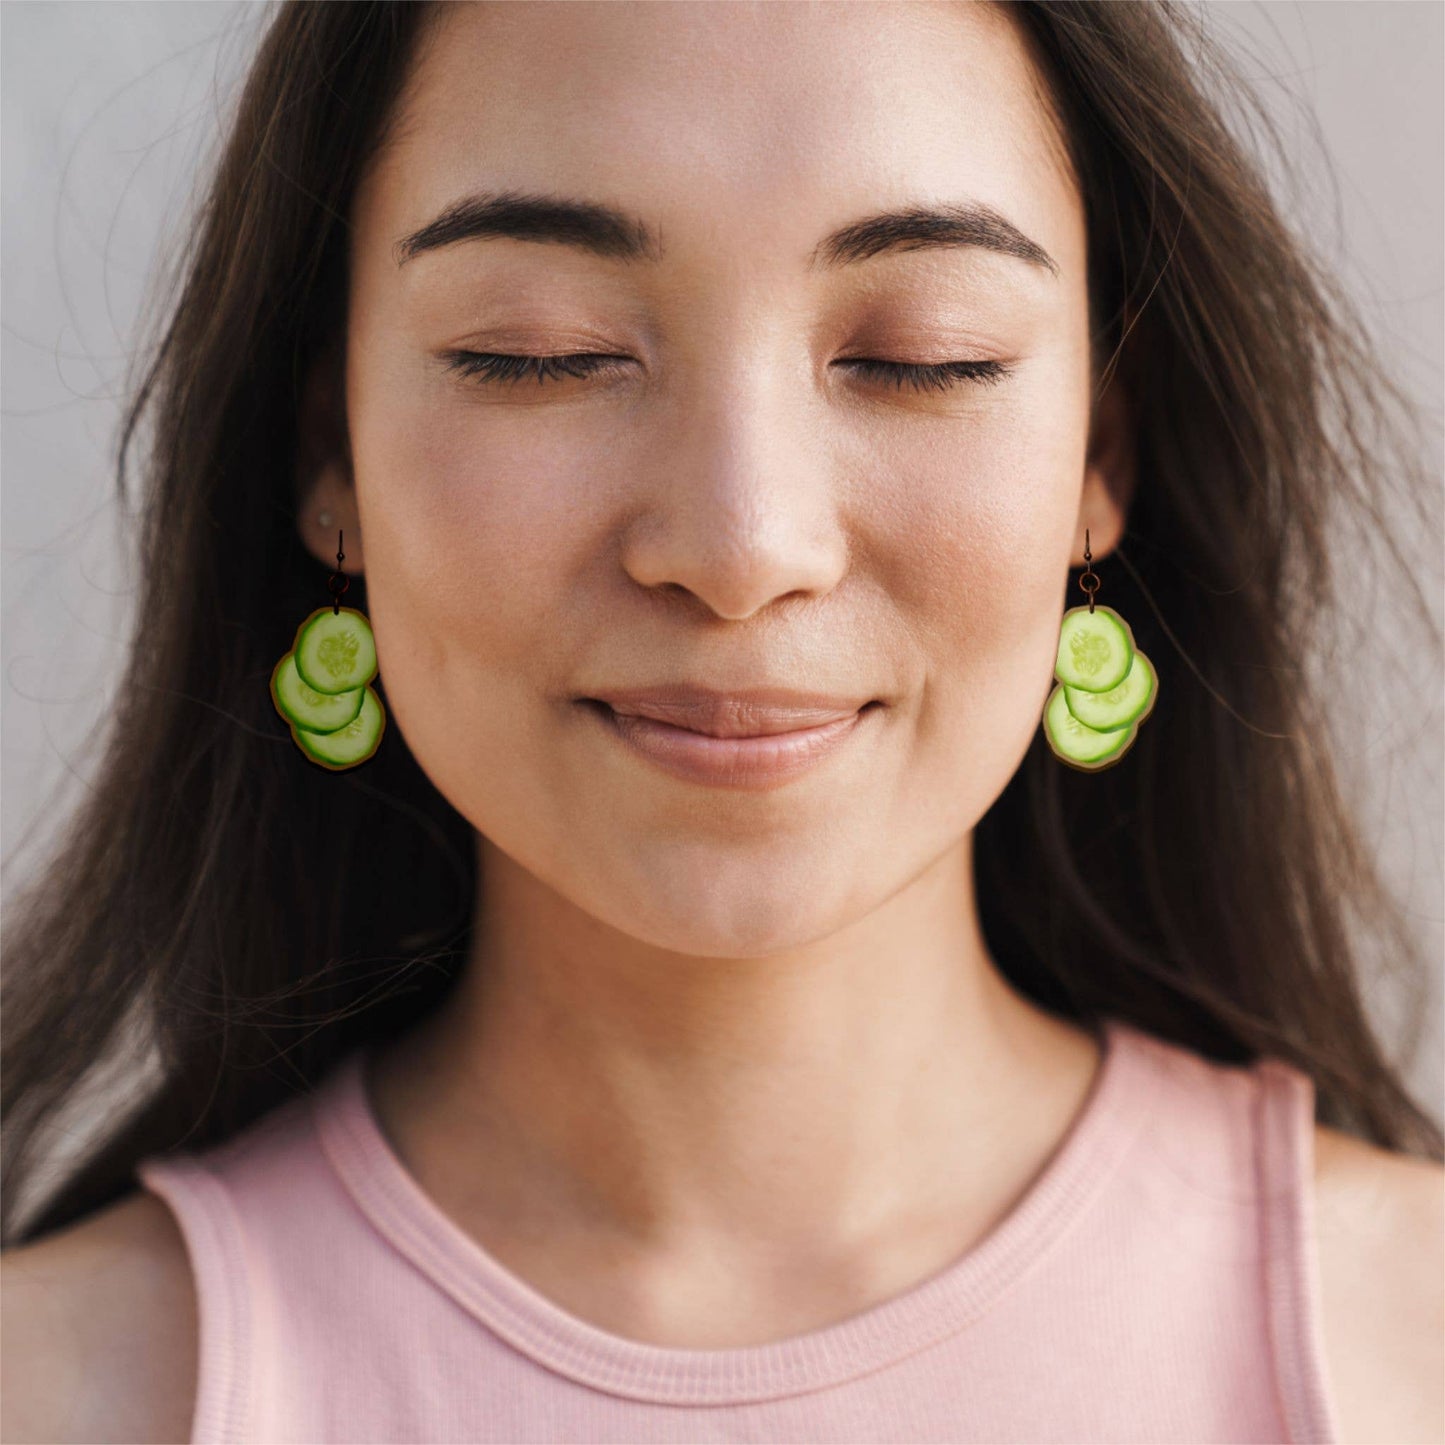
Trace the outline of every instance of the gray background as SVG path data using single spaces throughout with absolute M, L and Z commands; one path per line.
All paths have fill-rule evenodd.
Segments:
M 3 246 L 0 250 L 0 309 L 3 313 L 0 439 L 3 622 L 0 739 L 5 897 L 9 897 L 45 856 L 56 823 L 78 798 L 94 763 L 88 740 L 111 706 L 135 585 L 121 547 L 112 459 L 139 320 L 157 304 L 144 288 L 172 247 L 270 6 L 241 0 L 0 4 L 0 71 L 3 75 Z M 1347 281 L 1381 342 L 1383 359 L 1424 407 L 1432 477 L 1441 478 L 1442 306 L 1442 67 L 1445 63 L 1445 7 L 1433 0 L 1209 0 L 1203 18 L 1230 46 L 1290 140 L 1291 167 L 1274 179 L 1285 209 Z M 1394 670 L 1369 680 L 1394 722 L 1364 739 L 1339 739 L 1337 762 L 1360 792 L 1369 839 L 1376 840 L 1389 880 L 1405 900 L 1435 968 L 1424 1049 L 1407 1067 L 1414 1092 L 1439 1117 L 1442 1111 L 1442 672 L 1438 655 L 1406 677 Z M 1366 989 L 1386 1039 L 1401 1037 L 1398 998 L 1386 977 Z M 1441 537 L 1418 538 L 1417 572 L 1440 610 Z M 1379 629 L 1390 627 L 1391 587 L 1361 586 Z

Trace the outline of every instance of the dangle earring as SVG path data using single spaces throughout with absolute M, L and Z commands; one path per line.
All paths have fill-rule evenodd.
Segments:
M 1057 682 L 1046 704 L 1041 725 L 1052 750 L 1061 761 L 1078 770 L 1096 772 L 1116 764 L 1133 743 L 1140 725 L 1152 712 L 1157 696 L 1158 676 L 1147 656 L 1135 647 L 1131 626 L 1112 608 L 1094 603 L 1100 580 L 1090 566 L 1089 532 L 1086 528 L 1085 571 L 1078 584 L 1089 595 L 1088 605 L 1071 608 L 1062 618 L 1054 675 Z
M 360 765 L 374 754 L 385 729 L 386 715 L 381 700 L 370 684 L 377 674 L 377 656 L 371 627 L 365 615 L 355 608 L 341 606 L 340 598 L 349 587 L 349 579 L 341 570 L 343 533 L 338 531 L 337 570 L 327 580 L 333 599 L 331 606 L 318 608 L 298 626 L 293 646 L 274 667 L 269 687 L 275 708 L 290 726 L 293 740 L 309 760 L 332 772 Z M 329 524 L 329 514 L 321 513 L 322 524 Z

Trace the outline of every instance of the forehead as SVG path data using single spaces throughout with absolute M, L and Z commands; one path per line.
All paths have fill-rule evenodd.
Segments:
M 1082 202 L 1030 46 L 1004 6 L 977 0 L 941 3 L 709 0 L 453 3 L 437 6 L 398 101 L 399 123 L 357 192 L 353 220 L 360 247 L 382 253 L 456 201 L 481 190 L 545 191 L 614 201 L 649 220 L 664 237 L 667 258 L 686 258 L 690 242 L 796 267 L 808 264 L 822 230 L 890 203 L 980 202 L 998 211 L 1081 280 L 1084 249 Z

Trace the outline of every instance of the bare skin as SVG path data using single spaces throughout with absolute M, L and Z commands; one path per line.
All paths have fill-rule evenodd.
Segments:
M 344 527 L 347 571 L 364 572 L 391 717 L 434 784 L 476 828 L 482 888 L 463 984 L 442 1015 L 380 1053 L 370 1086 L 379 1121 L 408 1169 L 437 1204 L 521 1277 L 588 1322 L 643 1341 L 698 1349 L 751 1345 L 820 1328 L 906 1290 L 977 1244 L 1028 1188 L 1078 1116 L 1100 1062 L 1090 1034 L 1051 1017 L 1006 985 L 980 931 L 972 871 L 973 829 L 1013 776 L 1040 723 L 1070 564 L 1105 560 L 1122 533 L 1135 483 L 1128 398 L 1114 384 L 1095 405 L 1088 347 L 1083 208 L 1008 12 L 979 5 L 581 5 L 449 6 L 403 97 L 408 122 L 365 179 L 352 215 L 355 258 L 343 381 L 319 367 L 309 382 L 297 483 L 301 536 L 327 569 Z M 619 747 L 573 701 L 610 685 L 674 680 L 812 686 L 884 700 L 870 735 L 775 793 L 725 793 L 666 777 Z M 1419 1284 L 1435 1171 L 1401 1174 L 1386 1155 L 1379 1190 L 1342 1190 L 1325 1278 L 1330 1359 L 1373 1359 L 1373 1372 L 1347 1372 L 1346 1441 L 1434 1437 L 1378 1434 L 1381 1389 L 1428 1426 L 1428 1360 L 1359 1341 L 1354 1311 L 1439 1329 L 1437 1305 Z M 583 195 L 638 213 L 662 234 L 666 259 L 640 266 L 519 239 L 463 241 L 398 264 L 392 247 L 460 196 L 481 187 Z M 1056 270 L 976 248 L 901 252 L 829 275 L 806 269 L 819 237 L 885 205 L 967 199 L 986 202 L 1047 252 Z M 50 1439 L 182 1439 L 176 1382 L 194 1378 L 158 1352 L 100 1379 Z M 441 364 L 454 350 L 623 357 L 615 377 L 484 385 Z M 45 1262 L 66 1328 L 28 1358 L 92 1358 L 124 1317 L 82 1312 L 61 1236 L 7 1267 Z M 1013 368 L 1000 383 L 920 393 L 848 373 L 844 359 L 996 360 Z M 183 1310 L 179 1247 L 143 1195 L 116 1210 L 151 1211 L 151 1261 Z M 102 1435 L 106 1390 L 149 1419 L 153 1434 Z
M 1031 745 L 1050 684 L 1068 563 L 1108 556 L 1134 483 L 1125 398 L 1114 388 L 1092 413 L 1083 208 L 1013 24 L 989 7 L 809 6 L 451 6 L 401 100 L 407 124 L 363 181 L 353 212 L 354 266 L 343 394 L 313 378 L 300 528 L 319 561 L 333 561 L 337 525 L 366 589 L 392 715 L 424 769 L 477 831 L 482 888 L 465 985 L 437 1026 L 389 1052 L 376 1073 L 378 1109 L 407 1163 L 438 1197 L 548 1235 L 607 1242 L 635 1275 L 667 1277 L 705 1257 L 727 1278 L 732 1315 L 692 1330 L 764 1334 L 811 1279 L 833 1281 L 835 1314 L 939 1267 L 1020 1192 L 1067 1130 L 1096 1072 L 1098 1045 L 1006 987 L 981 935 L 973 890 L 971 833 Z M 677 679 L 811 686 L 886 703 L 870 736 L 774 793 L 729 793 L 672 779 L 625 751 L 574 699 L 614 685 Z M 396 242 L 481 185 L 606 198 L 652 223 L 666 257 L 638 265 L 517 239 L 466 240 L 397 263 Z M 990 204 L 1047 253 L 1057 269 L 976 247 L 905 251 L 824 276 L 806 266 L 821 236 L 858 215 L 917 197 Z M 438 363 L 454 350 L 622 356 L 620 376 L 484 386 Z M 846 372 L 848 358 L 992 360 L 1014 368 L 1004 381 L 924 394 Z
M 970 1177 L 970 1162 L 943 1127 L 950 1113 L 966 1133 L 963 1083 L 944 1055 L 923 1052 L 916 1061 L 919 1092 L 886 1100 L 857 1096 L 859 1110 L 918 1107 L 917 1123 L 900 1122 L 893 1152 L 901 1177 L 881 1193 L 885 1206 L 839 1223 L 823 1209 L 810 1220 L 791 1173 L 820 1155 L 820 1142 L 802 1119 L 749 1149 L 733 1146 L 725 1129 L 718 1158 L 683 1156 L 704 1191 L 690 1218 L 637 1216 L 618 1205 L 632 1199 L 598 1159 L 581 1179 L 572 1163 L 593 1126 L 627 1150 L 630 1132 L 611 1120 L 617 1106 L 562 1074 L 549 1081 L 526 1068 L 527 1027 L 498 1021 L 499 1057 L 521 1091 L 575 1099 L 548 1137 L 496 1098 L 485 1079 L 468 1084 L 466 1011 L 440 1015 L 435 1037 L 408 1039 L 384 1057 L 370 1084 L 373 1107 L 395 1150 L 429 1195 L 505 1264 L 573 1313 L 623 1336 L 690 1349 L 761 1344 L 822 1327 L 896 1296 L 947 1266 L 1005 1215 L 1045 1163 L 1083 1105 L 1101 1054 L 1087 1033 L 1042 1014 L 1016 1032 L 1011 1008 L 1002 1008 L 995 1025 L 1016 1066 L 1033 1068 L 1032 1083 L 1013 1100 L 993 1091 L 996 1128 L 968 1134 L 990 1159 L 983 1179 Z M 776 1180 L 780 1200 L 797 1202 L 779 1221 L 768 1217 L 764 1195 L 729 1181 L 729 1169 L 756 1170 Z M 915 1162 L 907 1146 L 914 1127 L 936 1144 L 932 1158 Z M 815 1128 L 825 1135 L 842 1127 L 831 1109 Z M 447 1156 L 445 1141 L 467 1140 L 467 1157 Z M 872 1054 L 860 1041 L 854 1055 L 865 1069 Z M 490 1160 L 484 1172 L 466 1167 L 473 1157 Z M 971 1081 L 975 1098 L 990 1087 L 982 1079 Z M 447 1064 L 448 1048 L 457 1050 L 463 1063 Z

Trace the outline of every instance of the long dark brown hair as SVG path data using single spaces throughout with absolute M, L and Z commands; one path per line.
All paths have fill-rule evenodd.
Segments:
M 1035 55 L 1085 193 L 1091 318 L 1099 388 L 1117 373 L 1135 403 L 1140 481 L 1123 544 L 1094 568 L 1160 674 L 1159 704 L 1122 765 L 1089 776 L 1059 764 L 1041 734 L 976 833 L 977 892 L 989 948 L 1013 984 L 1052 1012 L 1083 1021 L 1110 1014 L 1220 1061 L 1284 1057 L 1315 1079 L 1318 1119 L 1392 1149 L 1442 1159 L 1441 1126 L 1413 1100 L 1366 1014 L 1361 983 L 1392 967 L 1423 998 L 1428 969 L 1404 909 L 1381 880 L 1333 761 L 1330 738 L 1353 691 L 1314 680 L 1345 677 L 1381 639 L 1359 637 L 1358 568 L 1371 540 L 1425 631 L 1407 654 L 1438 677 L 1439 627 L 1389 528 L 1435 527 L 1418 415 L 1381 366 L 1339 283 L 1280 215 L 1254 150 L 1225 107 L 1280 145 L 1274 126 L 1194 11 L 1172 2 L 1010 4 Z M 186 246 L 155 294 L 174 297 L 138 363 L 117 451 L 117 485 L 134 523 L 141 586 L 133 638 L 95 777 L 47 865 L 11 909 L 3 995 L 3 1179 L 0 1236 L 7 1245 L 42 1235 L 130 1191 L 139 1157 L 217 1142 L 321 1078 L 345 1049 L 407 1029 L 446 998 L 465 955 L 477 882 L 473 830 L 424 776 L 395 727 L 366 767 L 336 774 L 303 760 L 272 706 L 267 680 L 303 616 L 331 599 L 295 528 L 299 399 L 308 370 L 344 337 L 350 203 L 361 172 L 386 137 L 403 80 L 436 11 L 426 4 L 287 1 L 267 26 Z M 77 1102 L 102 1123 L 64 1171 L 52 1162 Z M 147 440 L 139 496 L 127 497 L 127 460 Z M 363 577 L 345 600 L 366 610 Z

